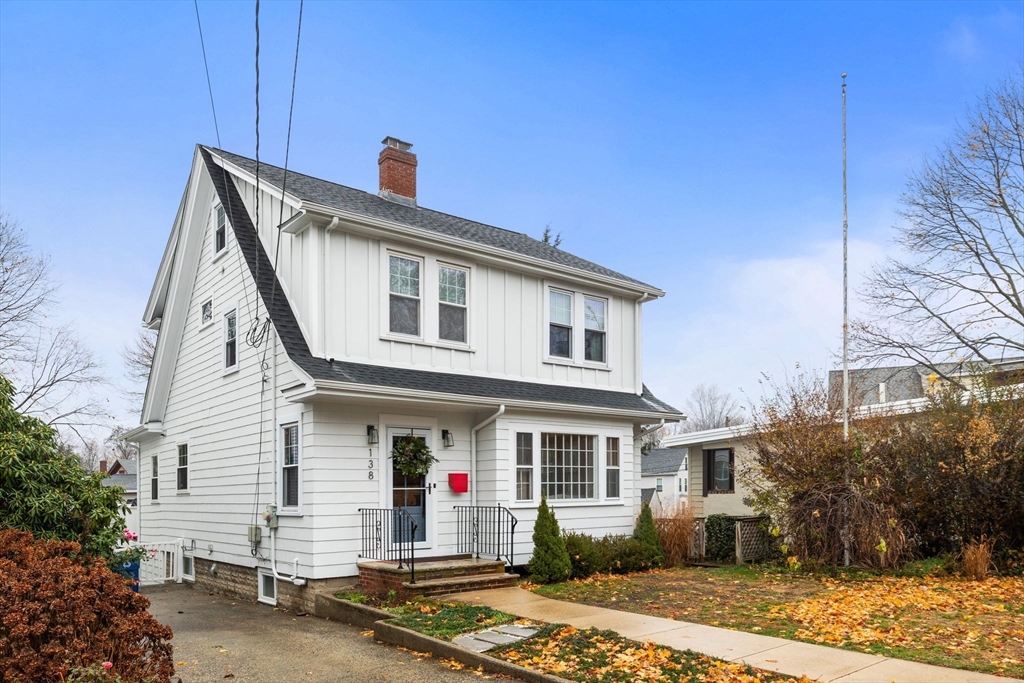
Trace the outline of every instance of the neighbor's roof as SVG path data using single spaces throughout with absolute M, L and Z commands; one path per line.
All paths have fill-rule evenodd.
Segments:
M 673 448 L 686 446 L 725 441 L 745 437 L 753 431 L 753 425 L 749 423 L 744 423 L 727 427 L 670 435 L 663 438 L 661 442 L 662 446 Z
M 137 474 L 114 474 L 107 477 L 102 480 L 102 485 L 107 487 L 120 486 L 127 492 L 137 492 Z
M 385 199 L 378 195 L 288 170 L 287 193 L 301 200 L 362 215 L 469 241 L 510 252 L 593 273 L 650 289 L 657 289 L 640 281 L 586 260 L 522 233 L 477 222 L 418 206 L 409 206 Z M 211 147 L 203 147 L 249 173 L 255 174 L 256 164 L 254 160 Z M 280 189 L 284 183 L 284 169 L 261 162 L 259 168 L 261 182 L 266 182 Z
M 641 491 L 641 502 L 650 504 L 652 500 L 656 490 L 655 488 L 642 488 Z
M 135 475 L 137 474 L 138 464 L 136 460 L 119 458 L 114 460 L 108 470 L 112 475 L 122 473 L 118 470 L 122 470 L 124 474 Z
M 641 457 L 641 474 L 645 476 L 663 474 L 677 474 L 688 452 L 685 448 L 662 448 L 660 449 L 653 449 Z
M 556 385 L 479 376 L 373 365 L 337 360 L 333 362 L 312 355 L 274 270 L 234 184 L 230 183 L 204 147 L 201 152 L 222 205 L 227 211 L 238 246 L 243 255 L 265 305 L 273 304 L 270 314 L 277 333 L 290 359 L 313 379 L 352 384 L 377 386 L 480 398 L 544 402 L 647 413 L 658 413 L 666 417 L 681 417 L 680 412 L 653 396 L 645 385 L 642 395 L 629 392 Z

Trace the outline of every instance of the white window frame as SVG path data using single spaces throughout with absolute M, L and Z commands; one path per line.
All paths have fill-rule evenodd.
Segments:
M 388 336 L 399 339 L 412 340 L 423 340 L 425 335 L 426 281 L 426 260 L 421 256 L 391 250 L 387 250 L 386 261 L 386 270 L 384 274 L 386 283 L 385 296 L 385 308 L 388 313 L 383 325 L 387 331 Z M 410 295 L 390 292 L 390 267 L 392 258 L 400 259 L 417 262 L 419 266 L 418 296 L 414 297 Z M 390 299 L 392 295 L 417 300 L 417 334 L 413 335 L 392 331 L 390 327 Z
M 175 493 L 180 495 L 190 493 L 192 480 L 191 475 L 191 466 L 193 450 L 191 446 L 191 440 L 176 442 L 174 454 Z M 185 470 L 186 488 L 178 488 L 179 477 L 179 473 L 183 469 Z M 186 464 L 183 468 L 180 463 L 181 451 L 182 446 L 185 450 Z
M 222 370 L 222 375 L 227 375 L 232 374 L 238 371 L 240 367 L 240 352 L 241 348 L 240 337 L 241 322 L 239 312 L 238 302 L 234 301 L 226 308 L 222 312 L 220 316 L 222 330 L 221 341 L 219 350 Z M 235 336 L 234 340 L 235 348 L 235 363 L 231 366 L 226 365 L 227 357 L 226 351 L 228 340 L 228 323 L 227 325 L 228 316 L 233 313 L 235 316 Z
M 546 347 L 545 352 L 547 357 L 559 362 L 571 363 L 579 356 L 575 351 L 577 338 L 576 329 L 576 314 L 578 308 L 575 293 L 570 290 L 554 287 L 547 287 L 545 295 L 546 312 L 544 330 Z M 569 298 L 570 311 L 569 338 L 569 357 L 554 355 L 551 351 L 551 330 L 552 326 L 566 327 L 564 323 L 557 323 L 553 321 L 552 316 L 551 298 L 553 294 L 559 294 Z
M 212 296 L 207 296 L 200 299 L 199 312 L 199 329 L 203 330 L 211 327 L 216 320 L 216 311 L 214 307 L 214 300 Z M 211 316 L 209 321 L 203 322 L 203 309 L 206 305 L 210 305 L 210 312 Z
M 219 202 L 212 207 L 211 226 L 213 261 L 216 262 L 228 252 L 229 241 L 228 236 L 230 233 L 230 222 L 227 217 L 227 212 Z M 217 246 L 217 234 L 218 230 L 217 221 L 218 210 L 223 210 L 225 222 L 224 223 L 224 246 L 218 250 Z
M 160 499 L 159 472 L 159 455 L 152 455 L 150 458 L 150 475 L 149 479 L 150 483 L 150 502 L 154 503 L 158 503 Z M 154 491 L 156 492 L 156 497 L 152 496 Z
M 507 499 L 509 508 L 536 509 L 541 497 L 541 433 L 551 433 L 593 436 L 595 440 L 595 497 L 590 499 L 547 499 L 548 505 L 552 507 L 601 507 L 622 506 L 627 504 L 629 488 L 635 486 L 635 479 L 629 476 L 638 453 L 634 454 L 632 431 L 620 429 L 610 426 L 540 422 L 508 422 L 507 427 L 508 480 Z M 517 499 L 517 433 L 533 433 L 533 462 L 532 489 L 533 499 L 528 501 Z M 607 437 L 619 438 L 619 498 L 607 498 Z
M 533 502 L 536 498 L 537 485 L 536 470 L 536 447 L 534 435 L 533 431 L 516 431 L 513 438 L 515 442 L 513 452 L 513 461 L 515 465 L 513 481 L 513 498 L 516 503 L 528 503 Z M 520 465 L 518 461 L 519 447 L 519 435 L 526 435 L 530 436 L 530 454 L 531 456 L 529 465 Z M 519 498 L 519 483 L 518 479 L 520 471 L 529 471 L 529 488 L 530 488 L 528 497 L 524 498 Z
M 195 560 L 194 555 L 188 554 L 182 549 L 182 579 L 194 582 L 195 580 Z M 191 572 L 186 572 L 185 568 L 186 566 L 186 561 L 191 567 Z
M 581 367 L 610 372 L 613 368 L 611 360 L 613 353 L 613 333 L 615 321 L 613 315 L 613 297 L 609 294 L 587 289 L 582 289 L 561 283 L 545 281 L 543 291 L 541 338 L 543 363 Z M 550 355 L 551 302 L 550 297 L 551 290 L 572 295 L 572 310 L 571 358 Z M 605 327 L 604 331 L 605 351 L 605 362 L 589 361 L 585 359 L 585 302 L 587 298 L 603 300 L 605 304 Z
M 604 436 L 604 465 L 604 492 L 606 500 L 619 500 L 622 496 L 622 438 L 614 435 Z M 618 493 L 615 497 L 608 495 L 609 476 L 610 471 L 616 471 L 618 479 L 617 483 Z M 617 462 L 614 466 L 609 463 L 609 455 L 610 451 L 608 447 L 610 439 L 615 439 L 617 443 L 616 450 L 616 458 Z
M 468 346 L 470 329 L 471 270 L 465 266 L 436 259 L 433 266 L 433 272 L 435 280 L 433 291 L 436 298 L 435 307 L 437 319 L 436 328 L 437 344 L 449 344 L 461 346 Z M 465 305 L 455 303 L 440 301 L 440 268 L 447 268 L 464 272 L 466 276 L 465 297 Z M 462 308 L 465 312 L 465 339 L 462 341 L 445 339 L 440 336 L 440 312 L 441 306 L 448 306 L 456 308 Z
M 656 480 L 656 487 L 655 487 L 657 492 L 662 493 L 664 486 L 663 477 L 657 477 Z
M 260 568 L 258 571 L 258 602 L 269 605 L 276 606 L 278 601 L 278 591 L 277 580 L 271 571 Z M 274 591 L 274 595 L 270 597 L 266 596 L 264 592 L 264 582 L 268 577 L 273 583 Z
M 383 242 L 380 251 L 380 281 L 379 336 L 381 340 L 452 349 L 474 353 L 474 311 L 476 307 L 473 301 L 475 293 L 476 265 L 461 259 L 426 251 L 418 252 Z M 420 334 L 416 336 L 390 332 L 390 256 L 419 261 L 421 266 L 420 279 Z M 439 270 L 441 266 L 467 271 L 466 296 L 466 343 L 441 339 L 439 335 L 439 311 L 441 303 L 439 299 Z
M 290 417 L 280 418 L 278 426 L 279 456 L 278 462 L 280 470 L 278 498 L 278 516 L 302 516 L 303 490 L 303 439 L 302 418 L 301 413 Z M 298 459 L 296 465 L 292 466 L 296 468 L 298 480 L 297 504 L 293 506 L 285 506 L 285 486 L 284 482 L 285 456 L 285 447 L 284 430 L 291 427 L 295 427 L 297 431 L 297 439 Z

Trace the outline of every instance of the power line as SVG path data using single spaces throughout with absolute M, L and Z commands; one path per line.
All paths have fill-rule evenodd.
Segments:
M 197 23 L 198 27 L 207 82 L 216 135 L 218 144 L 218 148 L 221 148 L 221 141 L 219 133 L 219 127 L 217 119 L 213 93 L 205 46 L 198 5 L 198 0 L 194 0 Z

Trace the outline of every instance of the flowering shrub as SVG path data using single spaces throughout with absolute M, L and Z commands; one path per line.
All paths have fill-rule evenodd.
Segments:
M 100 680 L 102 666 L 109 680 L 168 682 L 174 670 L 170 643 L 171 631 L 147 613 L 148 599 L 131 591 L 123 578 L 108 569 L 104 560 L 83 555 L 78 543 L 64 541 L 34 540 L 30 533 L 9 529 L 0 529 L 0 680 L 12 683 L 67 680 L 73 669 L 79 680 Z

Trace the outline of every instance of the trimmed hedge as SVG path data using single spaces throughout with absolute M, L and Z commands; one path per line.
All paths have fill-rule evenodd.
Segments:
M 728 561 L 735 558 L 735 519 L 725 514 L 715 514 L 707 517 L 705 524 L 705 558 L 711 561 Z
M 110 662 L 109 678 L 118 676 L 127 681 L 168 682 L 174 671 L 170 630 L 148 613 L 149 599 L 131 591 L 125 579 L 107 568 L 104 560 L 82 555 L 80 544 L 66 541 L 35 540 L 29 532 L 0 528 L 0 680 L 12 683 L 66 680 L 73 669 Z
M 586 534 L 569 532 L 563 535 L 572 566 L 571 579 L 582 579 L 597 573 L 623 574 L 632 572 L 649 570 L 658 566 L 657 556 L 649 546 L 629 536 L 621 535 L 608 535 L 601 539 L 596 539 Z

